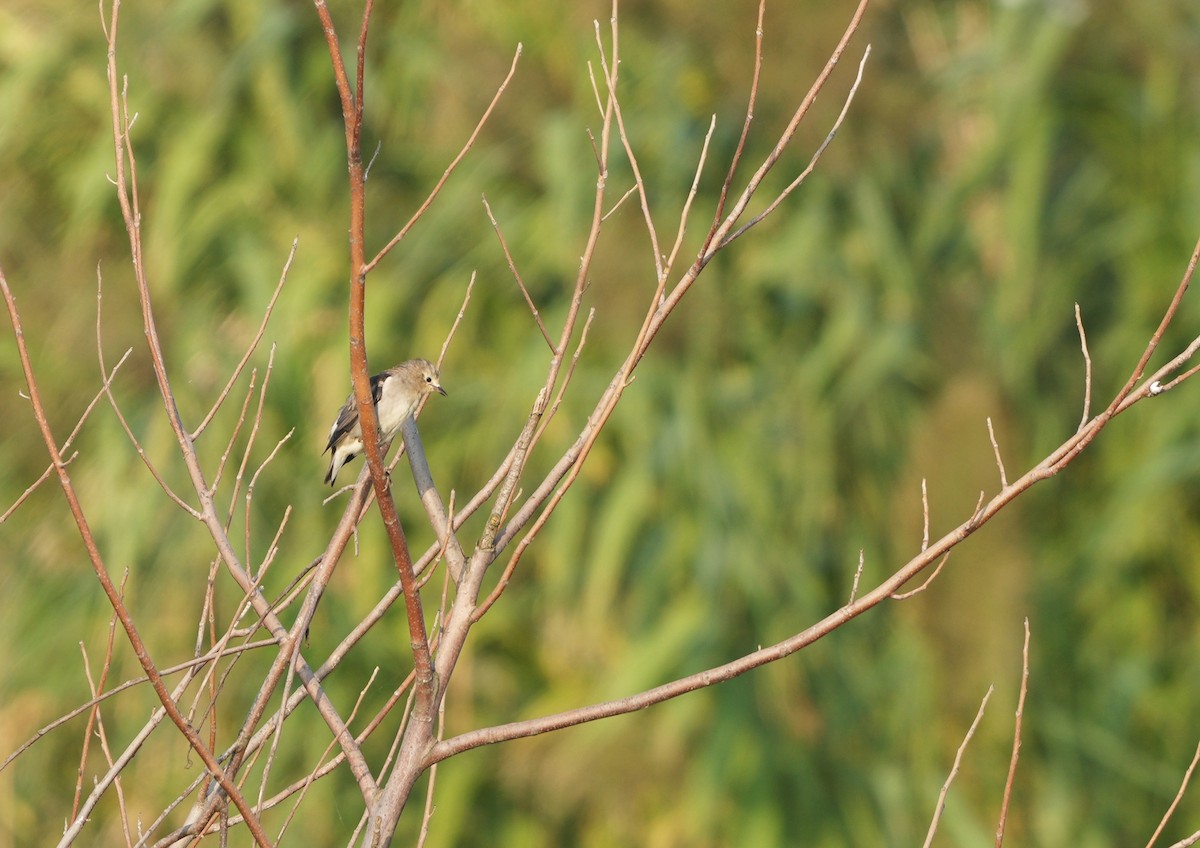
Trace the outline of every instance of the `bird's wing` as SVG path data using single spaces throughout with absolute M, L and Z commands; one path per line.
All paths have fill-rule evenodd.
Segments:
M 353 392 L 352 392 L 344 405 L 340 410 L 331 431 L 327 445 L 323 453 L 328 452 L 344 437 L 350 433 L 358 424 L 359 420 L 358 411 Z M 377 408 L 382 395 L 382 383 L 389 372 L 382 372 L 369 378 L 373 401 Z
M 383 385 L 384 380 L 391 374 L 386 371 L 375 375 L 370 378 L 370 386 L 372 393 L 373 402 L 377 407 L 382 397 Z

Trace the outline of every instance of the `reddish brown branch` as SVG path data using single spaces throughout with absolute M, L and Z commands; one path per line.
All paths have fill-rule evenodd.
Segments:
M 1 268 L 0 285 L 14 330 L 18 351 L 34 414 L 46 448 L 54 465 L 60 484 L 97 579 L 121 623 L 136 657 L 164 708 L 179 730 L 246 819 L 246 824 L 257 843 L 265 848 L 270 842 L 245 799 L 224 773 L 214 756 L 180 712 L 165 685 L 117 589 L 109 575 L 76 493 L 46 416 L 26 346 L 17 306 Z M 114 31 L 119 0 L 114 0 L 111 27 Z
M 265 625 L 279 641 L 287 645 L 281 652 L 284 661 L 292 660 L 320 714 L 340 743 L 348 746 L 347 757 L 365 795 L 375 786 L 361 754 L 337 712 L 302 659 L 290 650 L 296 641 L 273 613 L 271 606 L 239 561 L 215 508 L 211 491 L 195 449 L 195 444 L 181 418 L 167 373 L 163 351 L 157 329 L 143 257 L 140 202 L 138 192 L 136 163 L 129 131 L 132 124 L 126 93 L 119 83 L 116 60 L 116 48 L 119 0 L 115 0 L 105 31 L 108 41 L 108 77 L 116 172 L 113 181 L 128 237 L 138 298 L 151 362 L 167 420 L 175 437 L 187 474 L 199 501 L 199 510 L 192 513 L 204 523 L 226 569 L 250 599 Z M 279 675 L 269 676 L 247 720 L 249 728 L 244 727 L 242 736 L 248 735 L 259 718 Z M 221 786 L 230 785 L 242 761 L 237 751 L 228 760 L 228 773 L 219 776 Z M 210 812 L 223 803 L 220 793 L 214 793 L 207 801 Z

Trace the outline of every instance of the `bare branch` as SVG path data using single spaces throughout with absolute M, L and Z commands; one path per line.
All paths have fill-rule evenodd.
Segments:
M 1083 409 L 1079 429 L 1083 428 L 1090 417 L 1090 411 L 1092 388 L 1092 363 L 1088 347 L 1085 329 L 1082 320 L 1079 303 L 1075 303 L 1075 316 L 1085 368 L 1085 379 Z
M 263 337 L 266 327 L 287 277 L 298 248 L 298 236 L 293 242 L 279 279 L 265 310 L 257 331 L 248 346 L 242 358 L 235 367 L 226 384 L 208 413 L 190 434 L 190 439 L 194 441 L 207 427 L 220 408 Z
M 956 753 L 952 768 L 940 792 L 932 821 L 924 843 L 924 848 L 930 848 L 940 820 L 950 786 L 960 767 L 962 758 L 968 743 L 973 736 L 984 714 L 987 703 L 994 690 L 994 686 L 990 686 L 982 701 L 976 716 Z
M 411 417 L 402 426 L 401 433 L 419 496 L 438 538 L 446 540 L 445 547 L 448 568 L 456 583 L 460 581 L 465 562 L 465 555 L 454 533 L 452 523 L 434 483 L 415 420 Z
M 753 120 L 762 66 L 765 10 L 766 0 L 760 0 L 758 10 L 755 34 L 754 66 L 750 85 L 746 115 L 738 142 L 726 173 L 715 209 L 713 221 L 699 253 L 700 257 L 706 255 L 721 224 L 731 186 L 743 154 Z
M 710 117 L 710 123 L 704 139 L 691 186 L 681 210 L 679 224 L 675 241 L 664 265 L 663 272 L 664 278 L 670 275 L 683 243 L 686 230 L 686 225 L 692 204 L 698 192 L 699 184 L 716 125 L 716 114 Z M 658 306 L 663 305 L 659 301 Z
M 554 344 L 542 320 L 539 312 L 521 277 L 503 234 L 488 202 L 485 195 L 482 200 L 487 216 L 500 243 L 510 270 L 522 293 L 533 317 L 539 329 L 551 352 L 555 352 Z
M 613 62 L 610 68 L 606 60 L 598 22 L 595 23 L 595 34 L 599 58 L 608 90 L 608 95 L 617 124 L 618 134 L 632 170 L 647 233 L 649 237 L 651 250 L 656 272 L 656 280 L 662 285 L 665 281 L 665 274 L 663 266 L 663 257 L 659 245 L 657 233 L 649 206 L 649 200 L 639 164 L 626 130 L 619 99 L 616 95 L 618 64 L 616 58 L 619 53 L 619 34 L 617 26 L 617 16 L 615 10 L 610 19 L 610 34 L 612 45 Z
M 244 425 L 247 412 L 257 384 L 257 369 L 252 369 L 244 398 L 235 423 L 231 430 L 226 446 L 218 463 L 210 488 L 210 494 L 215 494 L 221 483 L 228 460 Z M 257 426 L 260 419 L 256 418 L 255 423 L 242 455 L 241 462 L 235 475 L 233 489 L 230 495 L 229 506 L 223 527 L 227 533 L 231 525 L 242 481 L 257 432 Z M 259 417 L 262 408 L 260 395 Z M 272 346 L 272 357 L 274 353 L 274 346 Z
M 92 677 L 87 651 L 82 641 L 79 645 L 83 659 L 85 671 L 94 704 L 90 712 L 84 731 L 75 793 L 70 820 L 75 820 L 78 815 L 81 791 L 91 737 L 95 728 L 102 723 L 98 695 L 103 692 L 111 666 L 117 620 L 115 613 L 109 619 L 108 632 L 100 679 L 98 683 Z M 127 570 L 121 579 L 120 592 L 123 598 L 128 576 Z M 122 802 L 121 807 L 124 817 L 124 806 Z M 112 766 L 111 756 L 108 765 Z
M 1199 744 L 1187 769 L 1176 794 L 1147 844 L 1147 848 L 1151 848 L 1160 836 L 1180 803 L 1184 794 L 1197 767 L 1200 763 L 1200 746 Z M 1172 847 L 1196 844 L 1200 839 L 1200 831 L 1187 839 L 1176 843 Z
M 861 0 L 845 30 L 841 39 L 823 68 L 780 136 L 774 147 L 751 177 L 729 213 L 720 224 L 715 224 L 695 265 L 701 267 L 719 250 L 731 240 L 728 236 L 744 212 L 764 178 L 771 171 L 790 143 L 797 129 L 828 80 L 839 61 L 851 38 L 858 29 L 869 0 Z M 670 299 L 677 300 L 694 280 L 694 275 L 681 282 Z M 762 28 L 760 19 L 759 36 L 760 40 Z M 698 271 L 700 267 L 692 266 Z
M 1002 488 L 1008 487 L 1008 483 L 1006 473 L 998 444 L 995 435 L 992 421 L 989 415 L 986 420 L 990 442 L 992 446 L 996 463 L 1000 476 Z
M 523 51 L 523 45 L 519 43 L 514 54 L 508 73 L 498 88 L 492 100 L 469 137 L 457 155 L 446 169 L 426 199 L 409 220 L 378 253 L 375 257 L 364 265 L 361 272 L 364 276 L 370 273 L 378 264 L 406 235 L 432 204 L 453 172 L 472 147 L 479 134 L 495 108 L 515 73 L 518 61 Z
M 603 214 L 601 218 L 602 222 L 606 222 L 624 203 L 631 196 L 638 191 L 638 185 L 635 183 L 618 199 L 608 211 Z
M 926 590 L 936 579 L 950 557 L 951 552 L 947 551 L 934 569 L 925 580 L 916 588 L 907 592 L 894 592 L 891 596 L 893 600 L 901 601 L 906 600 Z
M 138 455 L 165 494 L 182 509 L 189 513 L 194 518 L 199 518 L 200 514 L 196 509 L 182 499 L 166 482 L 158 472 L 126 420 L 112 391 L 112 377 L 120 365 L 128 358 L 132 350 L 128 348 L 125 354 L 102 385 L 103 394 L 107 397 L 120 425 L 126 434 Z M 101 323 L 102 315 L 102 275 L 97 267 L 97 290 L 96 331 L 97 353 L 102 378 L 107 372 L 103 350 Z
M 921 479 L 923 526 L 921 551 L 925 551 L 928 548 L 930 536 L 930 517 L 928 496 L 927 483 L 926 478 Z
M 0 270 L 0 285 L 14 330 L 20 359 L 34 413 L 46 448 L 56 469 L 63 492 L 95 573 L 126 633 L 127 638 L 163 706 L 188 742 L 214 774 L 220 774 L 220 767 L 211 753 L 180 713 L 165 685 L 120 596 L 108 573 L 51 430 L 41 401 L 39 388 L 28 354 L 17 306 L 2 270 Z M 245 800 L 233 784 L 221 775 L 222 785 L 247 818 L 247 826 L 261 846 L 267 845 L 266 838 Z M 119 0 L 114 0 L 111 31 L 115 32 L 116 18 Z
M 996 833 L 995 848 L 1002 848 L 1009 807 L 1021 745 L 1021 733 L 1024 708 L 1028 688 L 1030 635 L 1029 620 L 1024 618 L 1024 639 L 1022 655 L 1022 676 L 1016 713 L 1012 751 L 1008 775 L 1006 780 L 999 820 Z
M 93 697 L 103 689 L 104 682 L 111 667 L 112 651 L 114 645 L 116 618 L 114 614 L 110 619 L 105 655 L 100 682 L 94 682 L 86 649 L 80 645 L 89 687 Z M 114 782 L 123 835 L 127 845 L 131 845 L 132 841 L 128 810 L 122 783 L 119 777 L 115 777 Z M 99 740 L 108 768 L 113 768 L 114 762 L 101 712 L 97 709 L 93 712 L 95 732 Z M 87 743 L 85 742 L 74 803 L 72 814 L 73 819 L 78 815 L 79 791 L 82 786 L 83 771 L 86 758 Z M 89 726 L 86 733 L 91 734 L 93 722 L 89 719 Z M 123 578 L 122 593 L 125 588 Z
M 740 227 L 721 242 L 717 248 L 725 247 L 773 213 L 788 196 L 805 181 L 815 168 L 818 161 L 834 138 L 846 116 L 862 79 L 864 69 L 872 48 L 868 44 L 860 61 L 856 77 L 845 100 L 841 111 L 833 126 L 804 169 L 763 211 Z
M 1200 240 L 1198 240 L 1181 281 L 1159 325 L 1148 344 L 1126 384 L 1110 404 L 1104 415 L 1125 408 L 1125 400 L 1141 378 L 1146 367 L 1167 329 L 1173 321 L 1183 297 L 1187 290 L 1200 258 Z M 1200 343 L 1199 338 L 1188 347 L 1193 352 Z M 1162 369 L 1155 375 L 1157 379 L 1162 380 Z
M 436 764 L 429 769 L 429 779 L 427 784 L 425 805 L 418 837 L 417 848 L 423 848 L 428 837 L 429 825 L 436 808 L 434 804 L 434 799 L 438 769 Z M 443 699 L 439 705 L 437 740 L 443 739 L 445 717 L 445 700 Z
M 473 270 L 464 295 L 463 302 L 442 345 L 437 362 L 439 370 L 443 363 L 450 344 L 460 325 L 470 302 L 471 296 L 476 279 L 476 274 Z
M 71 432 L 61 446 L 61 451 L 65 453 L 81 430 L 85 422 L 100 399 L 104 397 L 115 377 L 117 371 L 131 355 L 133 348 L 128 348 L 121 358 L 107 375 L 102 374 L 104 382 L 87 406 Z M 24 502 L 35 491 L 47 480 L 54 471 L 54 467 L 51 463 L 37 479 L 16 500 L 4 513 L 0 514 L 0 524 L 4 523 Z M 70 464 L 78 455 L 77 453 L 65 459 L 66 464 Z
M 865 551 L 860 548 L 858 563 L 853 580 L 852 587 L 848 603 L 853 604 L 857 596 L 859 584 L 865 562 Z

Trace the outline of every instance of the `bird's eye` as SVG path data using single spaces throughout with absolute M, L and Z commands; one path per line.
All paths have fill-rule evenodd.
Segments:
M 427 375 L 425 378 L 427 383 L 432 383 L 432 377 Z

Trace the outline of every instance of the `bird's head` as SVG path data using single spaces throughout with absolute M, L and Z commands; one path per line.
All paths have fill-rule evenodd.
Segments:
M 421 394 L 426 395 L 436 392 L 446 397 L 447 393 L 441 385 L 439 372 L 435 364 L 425 359 L 415 359 L 405 363 L 405 366 L 411 366 L 408 370 L 417 383 Z

